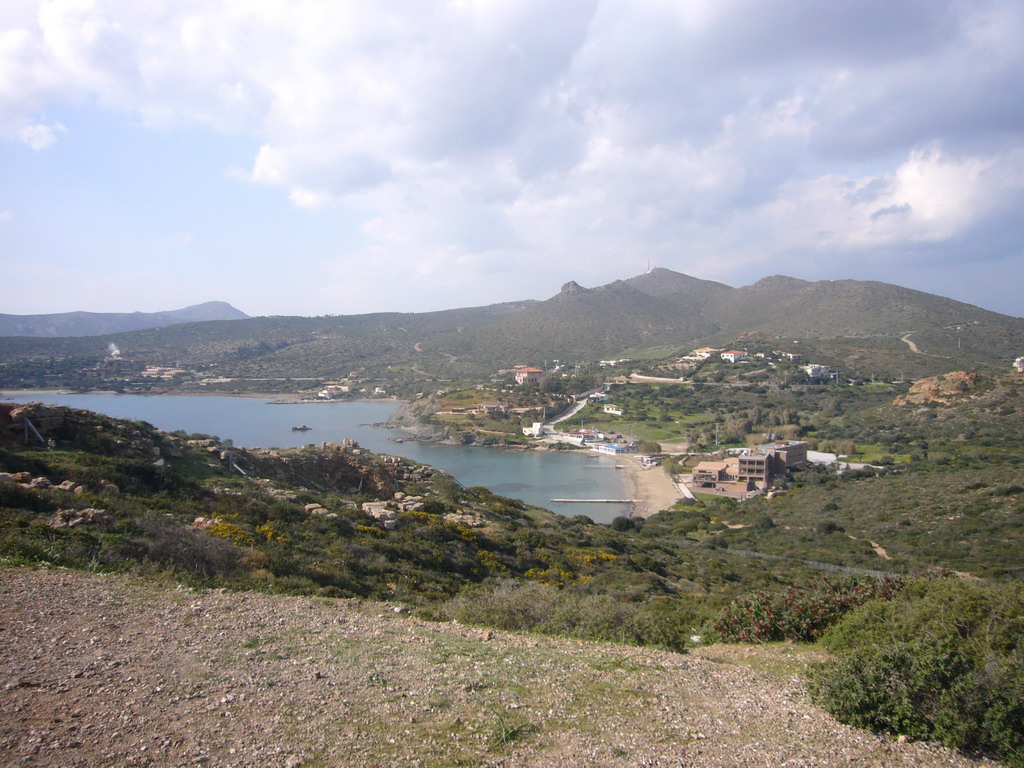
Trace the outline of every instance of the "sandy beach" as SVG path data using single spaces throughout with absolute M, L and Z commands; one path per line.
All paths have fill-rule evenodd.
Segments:
M 645 518 L 673 506 L 682 496 L 663 467 L 657 466 L 644 470 L 636 456 L 625 455 L 617 457 L 624 467 L 627 474 L 630 497 L 634 500 L 629 517 Z

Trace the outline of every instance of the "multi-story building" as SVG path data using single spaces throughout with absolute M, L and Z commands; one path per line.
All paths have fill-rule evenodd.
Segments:
M 737 493 L 767 490 L 776 479 L 785 478 L 791 468 L 806 465 L 808 444 L 802 441 L 791 441 L 781 440 L 755 447 L 721 460 L 700 462 L 694 469 L 692 483 L 695 488 L 720 490 Z

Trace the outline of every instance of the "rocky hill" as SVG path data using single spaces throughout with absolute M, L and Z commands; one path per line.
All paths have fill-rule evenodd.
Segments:
M 0 719 L 0 764 L 76 768 L 107 766 L 371 766 L 600 766 L 628 768 L 639 766 L 848 766 L 997 768 L 997 762 L 971 759 L 927 743 L 910 743 L 841 725 L 808 702 L 798 671 L 815 653 L 793 647 L 713 646 L 684 655 L 619 645 L 530 636 L 413 619 L 391 604 L 198 590 L 118 576 L 7 567 L 0 569 L 0 678 L 5 716 Z
M 181 323 L 244 319 L 249 316 L 225 302 L 213 301 L 174 310 L 151 313 L 140 312 L 120 313 L 73 312 L 50 314 L 26 315 L 0 314 L 0 336 L 63 337 L 99 336 L 166 326 Z
M 701 345 L 774 345 L 804 341 L 850 374 L 931 375 L 957 369 L 1004 368 L 1024 350 L 1024 320 L 941 297 L 879 282 L 849 280 L 812 282 L 776 276 L 739 289 L 659 268 L 642 275 L 589 289 L 571 281 L 549 300 L 516 302 L 427 313 L 388 313 L 310 318 L 280 317 L 186 323 L 125 333 L 83 338 L 0 338 L 0 386 L 87 385 L 76 372 L 108 362 L 111 343 L 121 351 L 122 370 L 100 372 L 102 378 L 122 378 L 149 365 L 183 367 L 213 377 L 256 380 L 291 379 L 338 379 L 354 372 L 383 380 L 405 377 L 411 392 L 423 391 L 430 380 L 485 376 L 520 363 L 539 365 L 555 359 L 582 362 L 613 358 L 647 359 L 673 356 Z

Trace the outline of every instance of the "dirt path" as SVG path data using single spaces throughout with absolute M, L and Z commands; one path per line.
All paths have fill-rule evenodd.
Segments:
M 443 355 L 451 362 L 456 362 L 458 359 L 458 357 L 449 353 L 438 350 L 435 350 Z M 423 352 L 423 341 L 419 341 L 413 344 L 413 350 L 417 352 Z
M 876 554 L 881 558 L 885 560 L 892 560 L 892 557 L 888 555 L 887 551 L 877 543 L 873 541 L 859 538 L 850 534 L 847 534 L 848 538 L 857 541 L 866 541 Z
M 669 377 L 659 377 L 643 375 L 635 373 L 631 373 L 629 377 L 630 383 L 666 383 L 670 384 L 689 383 L 678 377 L 673 378 Z
M 900 339 L 903 343 L 907 344 L 911 351 L 917 354 L 924 354 L 910 338 L 915 332 L 911 332 L 904 335 Z
M 807 702 L 802 683 L 793 676 L 794 661 L 764 648 L 710 647 L 692 655 L 490 631 L 412 619 L 386 604 L 183 589 L 124 577 L 64 571 L 0 568 L 0 764 L 26 766 L 229 766 L 235 768 L 438 766 L 601 766 L 608 768 L 700 766 L 842 766 L 998 768 L 996 763 L 970 760 L 938 747 L 907 743 L 840 725 Z

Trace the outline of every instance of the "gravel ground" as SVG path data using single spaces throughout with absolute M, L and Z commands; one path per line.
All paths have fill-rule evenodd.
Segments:
M 506 633 L 416 620 L 387 604 L 184 589 L 126 577 L 4 567 L 0 572 L 0 764 L 32 766 L 519 766 L 790 766 L 995 766 L 932 745 L 907 743 L 840 725 L 807 702 L 802 684 L 793 672 L 809 650 L 713 646 L 689 655 Z

